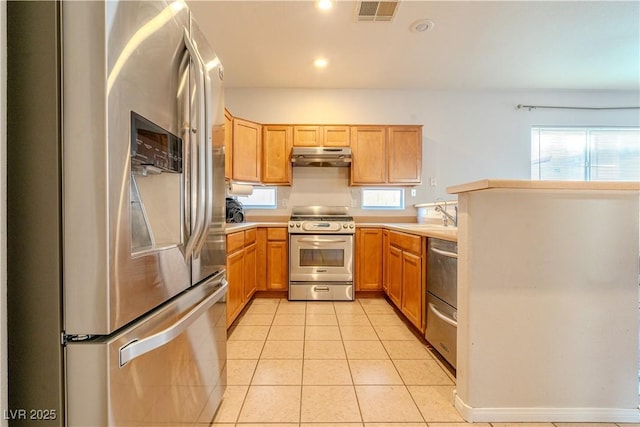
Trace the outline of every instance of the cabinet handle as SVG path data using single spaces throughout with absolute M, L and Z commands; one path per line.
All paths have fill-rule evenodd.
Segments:
M 325 286 L 319 287 L 321 286 L 314 286 L 313 289 L 314 292 L 328 292 L 330 291 L 329 287 Z

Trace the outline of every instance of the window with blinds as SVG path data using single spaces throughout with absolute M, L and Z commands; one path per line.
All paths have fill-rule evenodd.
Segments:
M 573 180 L 596 181 L 640 181 L 640 128 L 612 128 L 544 127 L 532 127 L 531 178 L 537 180 Z

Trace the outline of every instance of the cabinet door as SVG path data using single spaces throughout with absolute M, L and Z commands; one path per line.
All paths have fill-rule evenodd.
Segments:
M 232 175 L 232 162 L 233 140 L 233 119 L 230 113 L 225 109 L 225 123 L 224 127 L 225 131 L 224 143 L 225 155 L 225 178 L 230 180 L 233 176 Z
M 407 252 L 403 252 L 402 257 L 402 282 L 403 282 L 401 310 L 408 320 L 415 325 L 418 329 L 423 330 L 422 324 L 423 314 L 423 294 L 425 290 L 423 285 L 422 274 L 422 258 L 413 254 Z
M 227 326 L 228 328 L 235 319 L 243 307 L 244 295 L 244 267 L 243 263 L 244 259 L 244 252 L 242 249 L 227 256 L 227 278 L 229 285 L 227 295 Z
M 293 127 L 293 146 L 310 147 L 317 147 L 322 146 L 322 139 L 321 126 L 302 126 L 298 125 Z
M 388 295 L 389 270 L 388 266 L 389 258 L 389 252 L 390 248 L 389 243 L 389 232 L 385 229 L 382 233 L 382 243 L 383 257 L 382 268 L 383 272 L 382 277 L 382 287 L 384 292 Z
M 233 132 L 232 165 L 233 179 L 241 181 L 254 182 L 260 182 L 261 150 L 261 126 L 257 123 L 235 118 L 233 120 Z
M 363 228 L 357 230 L 356 237 L 356 245 L 355 249 L 357 254 L 356 260 L 357 264 L 356 269 L 356 290 L 361 291 L 375 291 L 382 290 L 382 229 Z
M 287 241 L 267 241 L 267 290 L 288 290 L 288 260 Z
M 406 183 L 417 184 L 421 183 L 422 138 L 421 126 L 393 126 L 388 129 L 387 151 L 388 155 L 388 170 L 387 179 L 388 183 Z
M 256 287 L 258 291 L 266 291 L 267 289 L 266 283 L 267 257 L 267 228 L 259 227 L 257 230 L 257 235 L 256 242 L 257 246 L 256 255 L 256 269 L 257 273 L 256 278 Z
M 350 126 L 322 126 L 323 142 L 323 146 L 334 147 L 350 147 Z
M 402 272 L 403 262 L 402 257 L 403 251 L 390 245 L 388 255 L 388 295 L 397 307 L 401 307 L 402 287 Z
M 279 126 L 269 125 L 263 127 L 263 146 L 262 169 L 262 182 L 270 184 L 291 184 L 291 162 L 292 128 L 289 126 Z
M 385 127 L 377 126 L 368 126 L 366 127 L 351 127 L 351 134 L 352 161 L 351 172 L 351 183 L 356 185 L 361 184 L 384 184 L 386 181 L 386 148 Z
M 257 286 L 257 244 L 253 243 L 244 249 L 244 297 L 243 302 L 248 300 L 252 297 L 256 290 Z

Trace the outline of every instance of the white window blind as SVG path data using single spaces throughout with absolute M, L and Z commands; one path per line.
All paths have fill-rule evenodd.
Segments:
M 531 179 L 544 180 L 627 181 L 640 181 L 640 128 L 606 128 L 534 127 L 532 130 Z

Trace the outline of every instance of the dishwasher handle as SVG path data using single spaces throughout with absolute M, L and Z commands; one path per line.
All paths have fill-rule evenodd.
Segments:
M 441 250 L 434 247 L 432 247 L 429 249 L 437 254 L 448 257 L 457 259 L 458 258 L 458 254 L 453 252 Z
M 429 308 L 439 319 L 452 326 L 457 328 L 457 321 L 454 320 L 448 317 L 437 309 L 433 303 L 428 303 Z

